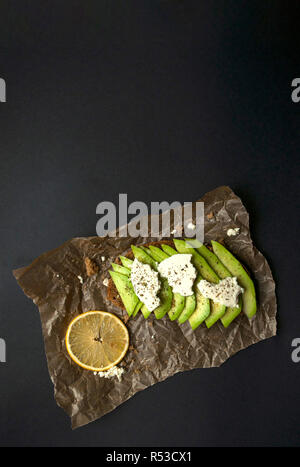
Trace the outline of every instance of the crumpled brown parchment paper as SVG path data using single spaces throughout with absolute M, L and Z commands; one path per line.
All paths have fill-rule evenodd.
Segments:
M 223 186 L 211 191 L 198 201 L 205 202 L 205 242 L 224 239 L 225 244 L 245 265 L 255 280 L 258 302 L 257 315 L 250 321 L 243 313 L 226 329 L 218 322 L 208 330 L 203 324 L 193 332 L 188 322 L 179 325 L 165 317 L 161 320 L 144 319 L 141 313 L 128 321 L 131 347 L 123 361 L 125 370 L 121 381 L 101 378 L 77 366 L 67 354 L 64 339 L 68 324 L 77 314 L 91 310 L 107 310 L 122 317 L 126 314 L 106 300 L 107 290 L 103 283 L 111 264 L 117 256 L 129 249 L 131 243 L 147 243 L 161 238 L 103 238 L 95 237 L 71 239 L 59 247 L 38 257 L 31 265 L 18 269 L 13 272 L 20 286 L 39 308 L 45 345 L 45 349 L 50 376 L 54 385 L 55 399 L 71 418 L 72 428 L 77 428 L 101 417 L 115 408 L 138 392 L 179 372 L 196 368 L 217 367 L 234 354 L 250 345 L 276 334 L 276 305 L 275 286 L 269 266 L 263 255 L 254 247 L 250 235 L 248 214 L 240 198 L 228 187 Z M 84 260 L 86 255 L 96 261 L 100 268 L 99 273 L 90 277 L 86 275 Z M 240 234 L 234 237 L 226 236 L 227 229 L 240 227 Z M 82 284 L 78 276 L 84 279 Z M 100 260 L 104 255 L 105 261 Z

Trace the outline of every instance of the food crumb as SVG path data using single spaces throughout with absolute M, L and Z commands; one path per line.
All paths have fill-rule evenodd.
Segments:
M 128 316 L 130 315 L 124 315 L 122 318 L 124 323 L 127 324 L 127 322 L 128 322 L 130 317 Z
M 227 236 L 235 236 L 239 234 L 240 228 L 236 227 L 238 228 L 229 228 L 227 231 Z
M 106 277 L 103 281 L 103 285 L 106 287 L 108 287 L 109 283 L 109 279 L 107 278 Z
M 106 256 L 101 256 L 101 261 L 104 262 L 106 258 L 104 257 Z
M 174 228 L 171 232 L 172 235 L 176 234 L 177 230 L 175 229 Z
M 86 269 L 87 274 L 89 277 L 99 272 L 99 268 L 97 264 L 92 260 L 88 257 L 84 258 Z
M 83 280 L 82 276 L 78 275 L 77 277 L 79 280 L 81 284 L 83 284 Z
M 97 376 L 109 379 L 115 377 L 117 377 L 120 382 L 123 372 L 124 374 L 124 369 L 116 366 L 114 366 L 112 367 L 106 371 L 104 371 L 94 372 L 94 375 L 98 375 Z
M 187 225 L 188 229 L 193 230 L 197 229 L 196 228 L 196 225 L 192 222 L 191 222 Z

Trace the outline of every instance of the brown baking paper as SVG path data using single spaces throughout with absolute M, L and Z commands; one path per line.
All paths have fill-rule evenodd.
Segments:
M 253 245 L 249 230 L 249 216 L 242 202 L 229 187 L 220 187 L 206 194 L 200 201 L 205 201 L 205 242 L 223 239 L 225 244 L 244 264 L 255 280 L 258 302 L 257 315 L 250 321 L 242 312 L 226 330 L 219 321 L 208 330 L 203 324 L 193 332 L 188 322 L 182 325 L 170 321 L 167 316 L 160 320 L 150 318 L 146 321 L 141 313 L 127 322 L 131 346 L 123 362 L 125 370 L 121 382 L 116 378 L 108 379 L 102 378 L 76 365 L 69 357 L 65 347 L 65 334 L 70 321 L 80 313 L 92 310 L 106 310 L 123 317 L 127 314 L 106 299 L 107 289 L 103 283 L 104 278 L 108 277 L 108 269 L 117 256 L 127 251 L 132 243 L 148 243 L 162 238 L 102 238 L 96 237 L 71 239 L 56 249 L 41 255 L 30 265 L 14 271 L 14 275 L 26 295 L 30 297 L 39 308 L 45 344 L 45 349 L 50 376 L 53 382 L 56 402 L 71 416 L 72 428 L 77 428 L 101 417 L 115 408 L 138 392 L 179 372 L 196 368 L 217 367 L 237 352 L 261 340 L 276 335 L 276 307 L 275 286 L 269 266 L 265 258 Z M 99 266 L 99 273 L 87 278 L 84 257 L 92 258 Z M 232 238 L 226 235 L 227 229 L 240 227 L 240 234 Z M 82 284 L 78 276 L 83 278 Z

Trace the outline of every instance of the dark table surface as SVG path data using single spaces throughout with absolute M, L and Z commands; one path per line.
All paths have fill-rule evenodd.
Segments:
M 6 340 L 7 362 L 0 364 L 0 446 L 299 446 L 300 398 L 300 365 L 291 360 L 292 340 L 300 336 L 299 289 L 299 205 L 299 123 L 300 105 L 291 101 L 291 81 L 300 75 L 297 25 L 291 21 L 296 14 L 298 2 L 260 1 L 213 0 L 205 2 L 184 0 L 146 1 L 17 1 L 0 2 L 0 78 L 6 79 L 7 103 L 0 103 L 0 205 L 1 209 L 0 270 L 0 337 Z M 277 285 L 278 311 L 278 335 L 240 352 L 217 369 L 191 371 L 177 375 L 140 393 L 100 420 L 72 432 L 68 417 L 55 403 L 45 357 L 39 315 L 33 303 L 23 295 L 10 270 L 28 264 L 41 253 L 57 246 L 71 237 L 96 235 L 97 203 L 106 200 L 117 202 L 119 193 L 128 193 L 128 201 L 189 201 L 197 199 L 207 191 L 224 184 L 230 185 L 243 200 L 250 213 L 253 240 L 269 260 Z

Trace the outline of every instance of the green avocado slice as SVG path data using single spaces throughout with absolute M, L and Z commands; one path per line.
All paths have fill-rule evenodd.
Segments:
M 168 312 L 169 317 L 171 321 L 176 320 L 180 315 L 183 310 L 185 303 L 185 299 L 182 295 L 177 293 L 173 293 L 173 295 L 171 307 Z M 150 251 L 149 256 L 150 254 L 153 258 L 153 259 L 160 263 L 162 261 L 165 259 L 169 258 L 170 256 L 159 248 L 152 245 L 149 246 Z
M 132 317 L 135 317 L 140 309 L 141 309 L 142 305 L 143 305 L 141 301 L 139 301 L 139 302 L 136 306 L 133 312 Z
M 204 279 L 210 282 L 214 283 L 218 283 L 219 279 L 217 275 L 210 266 L 207 262 L 194 248 L 187 246 L 187 242 L 184 240 L 173 239 L 175 246 L 179 253 L 185 253 L 192 254 L 192 261 L 194 265 Z
M 155 262 L 152 257 L 147 254 L 143 249 L 134 245 L 131 246 L 134 255 L 136 259 L 141 262 L 149 265 L 155 270 L 157 270 L 156 260 Z
M 221 262 L 218 257 L 203 244 L 199 247 L 195 249 L 204 257 L 207 262 L 216 273 L 220 279 L 223 279 L 232 275 L 230 273 L 229 271 Z
M 145 319 L 146 319 L 150 316 L 151 312 L 151 311 L 148 310 L 145 304 L 142 304 L 141 311 Z
M 195 310 L 196 306 L 196 297 L 194 293 L 193 295 L 189 296 L 186 297 L 185 304 L 184 308 L 178 319 L 178 323 L 181 324 L 188 320 Z
M 130 275 L 130 269 L 128 269 L 128 268 L 115 263 L 112 263 L 111 265 L 114 271 L 118 272 L 127 276 L 128 278 Z
M 159 319 L 163 318 L 165 315 L 170 309 L 172 305 L 172 301 L 173 295 L 172 290 L 168 283 L 169 282 L 165 279 L 161 279 L 161 288 L 158 294 L 158 295 L 160 299 L 160 304 L 154 311 L 155 316 L 158 320 Z
M 165 253 L 169 255 L 170 256 L 175 255 L 173 254 L 178 254 L 178 253 L 175 249 L 170 246 L 166 244 L 162 244 L 161 247 Z
M 225 313 L 222 318 L 221 316 L 221 321 L 224 327 L 227 328 L 232 321 L 239 315 L 242 310 L 242 296 L 240 296 L 239 299 L 239 303 L 238 307 L 233 307 L 235 308 L 229 307 L 227 308 Z
M 169 310 L 171 308 L 173 295 L 172 290 L 168 283 L 166 279 L 161 279 L 161 288 L 158 294 L 160 300 L 160 304 L 154 311 L 155 315 L 157 319 L 161 319 Z M 131 246 L 132 250 L 135 257 L 140 261 L 145 264 L 149 264 L 154 270 L 157 270 L 157 266 L 155 261 L 142 249 L 133 245 Z
M 154 258 L 155 258 L 156 255 L 156 259 L 157 257 L 156 261 L 160 262 L 169 257 L 169 255 L 167 254 L 159 248 L 152 245 L 150 245 L 149 248 Z
M 132 266 L 133 262 L 134 261 L 124 256 L 121 256 L 119 257 L 121 261 L 123 266 L 128 268 L 129 270 Z
M 211 315 L 207 318 L 206 323 L 209 328 L 220 318 L 222 323 L 224 327 L 228 327 L 229 324 L 240 314 L 242 306 L 242 301 L 240 296 L 238 307 L 227 307 L 223 314 L 221 309 L 219 314 L 217 310 L 212 310 Z M 196 249 L 207 261 L 210 265 L 215 271 L 221 280 L 222 279 L 232 276 L 228 269 L 223 265 L 217 256 L 204 245 L 203 244 Z
M 190 315 L 189 321 L 192 328 L 194 330 L 209 316 L 210 312 L 210 300 L 204 297 L 200 292 L 197 286 L 197 285 L 202 278 L 200 274 L 198 276 L 195 283 L 196 306 L 195 310 L 191 316 Z
M 109 271 L 109 272 L 121 298 L 125 308 L 130 317 L 133 313 L 135 308 L 139 302 L 139 300 L 134 291 L 133 287 L 129 278 L 125 275 L 118 272 L 113 271 Z
M 173 321 L 177 319 L 181 314 L 184 308 L 185 304 L 185 297 L 178 293 L 173 293 L 173 296 L 172 305 L 169 311 L 168 310 L 168 315 L 171 321 Z
M 236 276 L 239 283 L 244 289 L 244 293 L 242 295 L 242 307 L 243 311 L 247 316 L 249 318 L 253 317 L 256 313 L 257 309 L 256 296 L 254 284 L 253 282 L 239 261 L 222 245 L 216 241 L 212 241 L 213 250 L 220 260 L 230 272 L 234 276 Z

